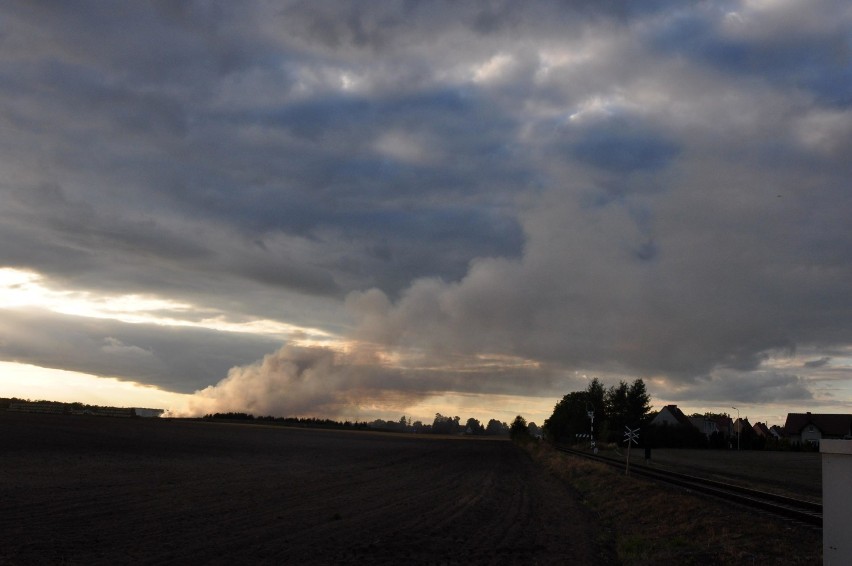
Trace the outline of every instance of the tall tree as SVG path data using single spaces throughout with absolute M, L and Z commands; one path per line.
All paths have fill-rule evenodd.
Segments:
M 649 414 L 651 409 L 650 402 L 650 396 L 647 392 L 645 385 L 642 379 L 636 379 L 629 387 L 627 393 L 627 405 L 626 424 L 632 427 L 638 427 L 646 425 L 649 420 Z
M 649 419 L 650 407 L 650 397 L 642 380 L 637 378 L 630 386 L 622 380 L 617 386 L 605 389 L 599 379 L 593 378 L 584 391 L 575 391 L 564 396 L 556 405 L 552 414 L 544 423 L 544 431 L 548 438 L 556 442 L 575 442 L 577 434 L 588 435 L 592 428 L 588 413 L 593 411 L 595 439 L 620 440 L 626 426 L 633 428 L 645 425 Z
M 608 417 L 608 426 L 609 436 L 608 440 L 618 442 L 621 438 L 625 426 L 629 424 L 628 384 L 624 381 L 620 381 L 618 386 L 611 387 L 607 392 L 605 400 Z
M 510 426 L 510 435 L 513 440 L 524 440 L 529 436 L 527 424 L 525 419 L 521 415 L 517 415 Z
M 565 395 L 556 405 L 551 416 L 545 420 L 544 425 L 548 438 L 558 443 L 575 442 L 577 434 L 589 434 L 590 424 L 587 414 L 587 401 L 588 395 L 586 391 L 576 391 Z
M 593 378 L 586 390 L 587 397 L 586 401 L 591 405 L 591 409 L 595 410 L 595 420 L 598 421 L 598 419 L 603 420 L 606 416 L 606 405 L 605 400 L 606 394 L 606 390 L 601 381 L 597 378 Z

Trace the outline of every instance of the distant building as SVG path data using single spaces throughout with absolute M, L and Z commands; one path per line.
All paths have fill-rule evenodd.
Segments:
M 757 422 L 752 426 L 752 428 L 757 436 L 767 438 L 772 438 L 774 437 L 772 433 L 765 423 Z
M 743 434 L 744 429 L 753 429 L 753 428 L 747 417 L 741 419 L 739 418 L 733 422 L 733 430 L 734 434 Z
M 717 430 L 725 437 L 729 437 L 733 435 L 734 431 L 733 421 L 730 417 L 723 415 L 714 415 L 708 418 L 713 421 L 716 425 Z
M 120 417 L 128 418 L 134 416 L 134 408 L 102 407 L 91 407 L 88 414 L 99 416 Z
M 712 434 L 718 431 L 716 423 L 712 420 L 704 416 L 692 416 L 688 418 L 693 427 L 694 427 L 700 431 L 709 438 Z
M 730 418 L 723 415 L 706 415 L 700 416 L 687 417 L 693 426 L 704 434 L 708 438 L 714 434 L 720 434 L 725 437 L 730 437 L 733 432 L 733 422 Z
M 36 413 L 106 416 L 117 417 L 160 417 L 165 411 L 161 409 L 143 408 L 129 408 L 94 406 L 90 406 L 77 403 L 69 403 L 49 401 L 11 401 L 8 407 L 9 411 Z
M 808 413 L 788 413 L 784 428 L 784 435 L 790 439 L 791 444 L 801 444 L 808 443 L 818 445 L 822 439 L 852 439 L 852 414 L 815 414 Z
M 42 413 L 61 414 L 67 412 L 66 405 L 62 403 L 54 402 L 41 402 L 15 401 L 10 403 L 8 410 L 18 412 Z
M 166 411 L 162 409 L 140 408 L 133 408 L 134 415 L 140 417 L 156 418 L 161 416 Z
M 676 405 L 665 405 L 659 412 L 650 423 L 652 425 L 662 425 L 695 427 L 690 420 Z

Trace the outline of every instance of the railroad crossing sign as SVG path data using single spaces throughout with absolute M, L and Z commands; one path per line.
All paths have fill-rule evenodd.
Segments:
M 627 426 L 625 426 L 625 430 L 624 437 L 627 443 L 627 450 L 626 469 L 625 473 L 629 476 L 629 466 L 630 448 L 632 444 L 638 444 L 639 429 L 631 429 Z

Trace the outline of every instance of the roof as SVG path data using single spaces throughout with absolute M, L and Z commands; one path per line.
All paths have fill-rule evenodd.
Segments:
M 708 417 L 711 420 L 716 423 L 717 428 L 722 432 L 726 433 L 726 434 L 733 430 L 733 422 L 731 418 L 719 415 L 715 415 Z
M 771 432 L 765 423 L 757 422 L 752 427 L 755 432 L 760 436 L 767 437 L 772 436 Z
M 788 413 L 784 428 L 784 432 L 788 435 L 798 435 L 807 426 L 813 424 L 823 435 L 840 436 L 840 437 L 852 434 L 852 414 L 823 414 L 801 413 Z
M 724 427 L 731 428 L 734 424 L 730 417 L 725 417 L 721 415 L 712 415 L 707 418 L 716 423 L 716 424 L 720 429 Z
M 681 425 L 693 427 L 693 425 L 689 418 L 675 405 L 667 405 L 659 412 L 667 411 L 671 414 L 674 419 Z
M 734 421 L 733 425 L 733 429 L 736 433 L 747 428 L 751 429 L 753 427 L 749 421 L 747 417 L 741 419 L 739 418 Z

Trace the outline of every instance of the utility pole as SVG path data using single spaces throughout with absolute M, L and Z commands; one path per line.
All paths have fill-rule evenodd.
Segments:
M 637 439 L 639 435 L 639 428 L 634 429 L 630 429 L 629 426 L 625 426 L 625 432 L 624 437 L 627 443 L 627 453 L 625 475 L 629 475 L 629 466 L 630 452 L 631 444 L 638 444 Z
M 733 409 L 737 411 L 737 449 L 739 452 L 740 448 L 740 434 L 742 426 L 742 423 L 740 419 L 740 415 L 739 411 L 737 407 L 730 407 Z

